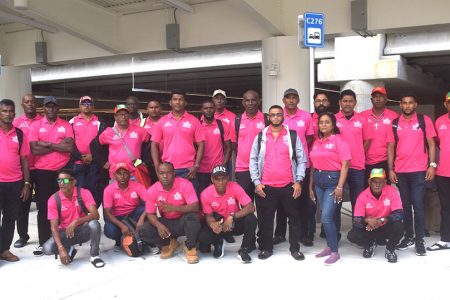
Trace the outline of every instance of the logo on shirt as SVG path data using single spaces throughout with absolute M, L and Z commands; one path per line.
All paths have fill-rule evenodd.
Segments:
M 66 131 L 66 129 L 62 126 L 61 126 L 57 128 L 57 132 L 65 133 Z
M 133 198 L 138 198 L 138 196 L 136 192 L 134 191 L 130 193 L 130 197 Z
M 100 121 L 95 120 L 97 121 L 93 121 L 92 124 L 92 125 L 97 126 L 98 126 L 99 122 Z
M 166 121 L 163 126 L 165 127 L 169 127 L 173 126 L 172 123 L 171 123 L 168 121 Z
M 173 197 L 175 201 L 176 200 L 178 201 L 182 200 L 182 195 L 178 192 L 176 193 L 175 193 Z
M 354 123 L 354 127 L 361 128 L 362 128 L 362 123 L 358 121 L 357 121 L 355 122 Z
M 227 204 L 230 205 L 234 205 L 235 203 L 235 199 L 232 197 L 231 197 L 227 200 Z
M 265 127 L 263 122 L 258 122 L 256 125 L 257 128 L 259 129 L 263 129 Z
M 220 134 L 220 130 L 217 128 L 216 127 L 213 131 L 213 134 L 218 135 Z
M 384 120 L 383 118 L 383 124 L 390 125 L 391 124 L 391 120 L 389 118 L 385 118 Z
M 42 133 L 46 132 L 48 131 L 44 128 L 40 128 L 39 132 Z
M 330 143 L 326 144 L 325 144 L 324 148 L 327 149 L 333 150 L 332 149 L 334 148 L 334 144 Z
M 228 118 L 225 118 L 221 120 L 225 122 L 228 124 L 230 124 L 230 120 Z
M 412 130 L 415 131 L 419 130 L 420 127 L 418 123 L 417 123 L 412 126 Z
M 83 125 L 82 122 L 78 122 L 74 125 L 77 126 L 82 126 Z
M 12 139 L 13 142 L 18 143 L 19 141 L 18 142 L 18 137 L 17 136 L 13 136 Z
M 133 131 L 133 132 L 130 133 L 130 138 L 136 139 L 138 137 L 137 133 Z
M 28 128 L 29 127 L 27 123 L 25 121 L 23 122 L 19 125 L 19 128 Z
M 187 128 L 191 128 L 192 126 L 192 125 L 189 121 L 185 121 L 184 123 L 183 121 L 182 127 Z
M 343 126 L 342 123 L 338 122 L 336 124 L 337 127 L 342 127 Z
M 305 123 L 303 120 L 299 120 L 297 123 L 297 126 L 300 127 L 304 127 Z
M 164 197 L 163 196 L 159 196 L 157 200 L 158 202 L 162 202 L 166 201 Z
M 367 209 L 372 208 L 373 208 L 373 205 L 371 203 L 367 203 L 366 206 Z
M 387 198 L 383 201 L 385 207 L 386 206 L 390 206 L 391 204 L 391 200 L 388 198 Z
M 244 129 L 247 127 L 243 124 L 240 124 L 240 128 L 238 129 Z
M 211 207 L 219 207 L 220 205 L 218 202 L 214 201 L 211 203 Z
M 117 193 L 115 194 L 114 195 L 114 199 L 120 199 L 121 197 L 122 196 L 118 193 Z
M 439 129 L 441 130 L 445 130 L 448 129 L 446 125 L 444 124 L 442 124 Z
M 152 127 L 150 125 L 146 124 L 144 127 L 144 128 L 149 129 Z

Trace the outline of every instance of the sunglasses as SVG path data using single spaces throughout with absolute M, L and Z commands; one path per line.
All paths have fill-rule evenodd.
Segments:
M 68 184 L 75 179 L 71 178 L 57 178 L 57 182 L 58 184 L 65 183 L 63 184 Z
M 84 106 L 93 106 L 93 104 L 94 103 L 90 102 L 84 101 L 86 102 L 82 102 L 81 105 Z

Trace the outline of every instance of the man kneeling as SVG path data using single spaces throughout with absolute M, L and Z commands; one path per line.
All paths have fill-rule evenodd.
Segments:
M 252 243 L 252 239 L 255 234 L 257 223 L 257 219 L 254 214 L 255 209 L 254 205 L 249 197 L 239 184 L 233 182 L 229 182 L 228 174 L 226 168 L 222 166 L 216 166 L 212 172 L 211 179 L 213 183 L 201 193 L 201 197 L 202 209 L 206 216 L 206 223 L 201 230 L 199 237 L 199 241 L 201 245 L 214 245 L 214 250 L 213 254 L 214 258 L 221 258 L 224 254 L 224 247 L 223 249 L 224 238 L 228 235 L 239 235 L 244 234 L 241 246 L 238 252 L 238 258 L 243 263 L 251 263 L 252 260 L 249 254 Z M 239 208 L 239 203 L 242 208 Z
M 91 242 L 90 246 L 91 262 L 96 268 L 101 268 L 106 264 L 99 257 L 99 247 L 101 232 L 101 228 L 98 221 L 99 215 L 95 201 L 91 193 L 86 189 L 75 188 L 76 182 L 72 170 L 63 169 L 58 172 L 57 180 L 59 187 L 59 191 L 52 195 L 48 201 L 48 219 L 50 220 L 52 236 L 43 246 L 44 253 L 47 255 L 59 255 L 61 262 L 65 265 L 71 264 L 77 252 L 73 245 L 84 243 L 90 240 Z

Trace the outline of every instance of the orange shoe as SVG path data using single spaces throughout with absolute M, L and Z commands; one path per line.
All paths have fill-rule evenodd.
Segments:
M 3 260 L 10 262 L 15 262 L 20 260 L 19 257 L 18 257 L 10 252 L 9 250 L 5 250 L 4 252 L 0 254 L 0 259 Z
M 160 257 L 162 259 L 167 259 L 173 257 L 175 250 L 178 248 L 179 244 L 177 240 L 178 239 L 172 238 L 174 239 L 170 239 L 170 244 L 162 247 Z
M 188 249 L 185 245 L 184 247 L 184 250 L 188 264 L 194 264 L 199 262 L 199 257 L 198 257 L 196 248 L 194 246 L 192 249 Z

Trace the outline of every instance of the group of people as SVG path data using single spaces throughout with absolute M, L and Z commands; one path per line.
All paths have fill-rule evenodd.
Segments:
M 377 245 L 386 245 L 385 257 L 390 263 L 398 261 L 396 251 L 414 247 L 417 255 L 426 255 L 426 251 L 450 249 L 450 92 L 443 102 L 449 113 L 432 122 L 429 117 L 415 112 L 419 102 L 415 95 L 405 95 L 400 100 L 401 116 L 386 107 L 387 94 L 383 86 L 372 89 L 372 108 L 359 113 L 354 110 L 357 102 L 355 93 L 350 90 L 341 91 L 339 101 L 340 111 L 333 115 L 328 97 L 324 92 L 314 95 L 314 114 L 298 109 L 300 98 L 297 89 L 286 89 L 282 100 L 284 107 L 273 104 L 265 115 L 260 110 L 259 94 L 251 89 L 244 93 L 242 103 L 245 112 L 237 116 L 226 108 L 226 93 L 222 90 L 214 91 L 212 99 L 203 100 L 200 120 L 186 111 L 186 96 L 183 91 L 173 90 L 169 103 L 171 111 L 162 117 L 161 102 L 152 99 L 148 104 L 146 119 L 139 111 L 139 99 L 133 96 L 114 108 L 115 125 L 110 127 L 94 113 L 94 101 L 88 95 L 79 99 L 80 113 L 68 122 L 58 116 L 59 104 L 55 97 L 49 96 L 44 99 L 44 117 L 36 113 L 36 98 L 29 93 L 22 98 L 23 115 L 15 119 L 15 103 L 7 98 L 0 101 L 0 145 L 5 159 L 0 174 L 0 211 L 2 215 L 0 234 L 0 259 L 12 262 L 20 259 L 10 251 L 16 221 L 19 238 L 13 245 L 18 249 L 28 244 L 28 221 L 32 190 L 36 199 L 39 243 L 33 252 L 34 256 L 57 255 L 65 266 L 72 262 L 77 252 L 75 245 L 90 241 L 91 262 L 97 269 L 106 265 L 99 255 L 101 232 L 99 208 L 103 208 L 104 234 L 120 247 L 122 238 L 134 230 L 149 249 L 164 259 L 172 257 L 179 246 L 178 237 L 186 236 L 183 248 L 188 263 L 198 263 L 198 251 L 220 258 L 224 256 L 224 241 L 234 243 L 234 235 L 244 235 L 237 256 L 242 263 L 252 263 L 251 251 L 259 249 L 258 259 L 266 259 L 273 255 L 274 245 L 284 242 L 289 231 L 289 250 L 294 260 L 305 260 L 299 245 L 312 246 L 316 229 L 315 215 L 317 207 L 321 209 L 322 231 L 328 245 L 315 256 L 325 258 L 324 265 L 333 265 L 341 260 L 338 248 L 340 237 L 340 211 L 347 185 L 352 209 L 353 226 L 348 235 L 348 240 L 364 249 L 362 257 L 371 258 Z M 441 240 L 426 249 L 423 238 L 425 233 L 424 203 L 425 183 L 435 178 L 442 207 Z M 144 187 L 136 170 L 143 165 L 148 168 L 152 184 Z M 435 160 L 436 141 L 440 149 L 440 161 Z

